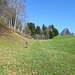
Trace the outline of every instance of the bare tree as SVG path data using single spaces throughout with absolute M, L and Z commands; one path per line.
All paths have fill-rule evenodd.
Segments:
M 16 30 L 18 20 L 20 19 L 22 21 L 25 20 L 26 16 L 26 10 L 25 12 L 26 5 L 25 4 L 25 0 L 9 0 L 9 7 L 12 9 L 14 9 L 15 18 L 14 27 Z M 20 17 L 21 17 L 22 18 L 20 18 Z
M 6 11 L 7 7 L 8 3 L 7 5 L 7 0 L 0 0 L 0 15 L 4 17 L 6 16 Z
M 17 30 L 20 32 L 22 32 L 22 24 L 20 20 L 18 20 L 17 25 Z
M 21 29 L 19 30 L 23 29 L 21 27 L 23 26 L 21 26 L 23 21 L 24 23 L 26 19 L 26 14 L 25 7 L 26 9 L 25 1 L 27 0 L 0 0 L 0 15 L 1 15 L 9 20 L 9 27 L 14 27 L 14 29 L 18 28 L 16 27 L 20 25 L 18 25 L 19 19 L 21 22 L 20 27 L 17 27 Z

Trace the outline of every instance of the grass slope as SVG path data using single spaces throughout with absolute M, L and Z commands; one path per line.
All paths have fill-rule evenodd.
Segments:
M 75 75 L 75 40 L 74 42 L 75 38 L 74 36 L 66 36 L 60 37 L 60 36 L 53 38 L 55 39 L 47 40 L 30 40 L 25 38 L 21 36 L 16 33 L 13 32 L 9 37 L 7 37 L 1 36 L 0 39 L 0 75 Z M 27 48 L 23 47 L 25 46 L 25 43 L 26 39 L 29 43 L 29 47 Z

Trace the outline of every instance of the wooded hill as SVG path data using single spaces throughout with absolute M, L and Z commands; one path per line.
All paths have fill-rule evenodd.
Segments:
M 49 39 L 53 38 L 53 37 L 58 35 L 58 31 L 54 26 L 53 24 L 48 26 L 47 28 L 47 26 L 43 24 L 41 29 L 40 26 L 35 27 L 36 25 L 35 24 L 31 22 L 29 23 L 28 21 L 27 25 L 25 21 L 26 19 L 26 14 L 25 7 L 26 9 L 25 0 L 19 1 L 21 0 L 0 0 L 0 16 L 2 20 L 1 21 L 2 23 L 6 22 L 4 23 L 7 23 L 8 27 L 10 27 L 10 28 L 15 30 L 22 34 L 23 35 L 29 38 L 42 39 Z M 25 27 L 23 29 L 23 23 L 25 23 Z M 1 29 L 2 31 L 2 27 L 3 27 L 1 23 L 1 27 L 0 25 Z M 6 25 L 6 24 L 2 24 L 4 25 Z M 19 18 L 20 17 L 22 18 Z

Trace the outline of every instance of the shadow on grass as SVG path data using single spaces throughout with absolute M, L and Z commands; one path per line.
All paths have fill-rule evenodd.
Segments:
M 27 48 L 29 47 L 25 47 L 23 48 Z

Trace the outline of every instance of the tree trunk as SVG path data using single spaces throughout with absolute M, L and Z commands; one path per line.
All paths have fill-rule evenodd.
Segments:
M 15 21 L 14 28 L 15 30 L 17 26 L 18 14 L 18 4 L 16 8 L 16 12 Z

